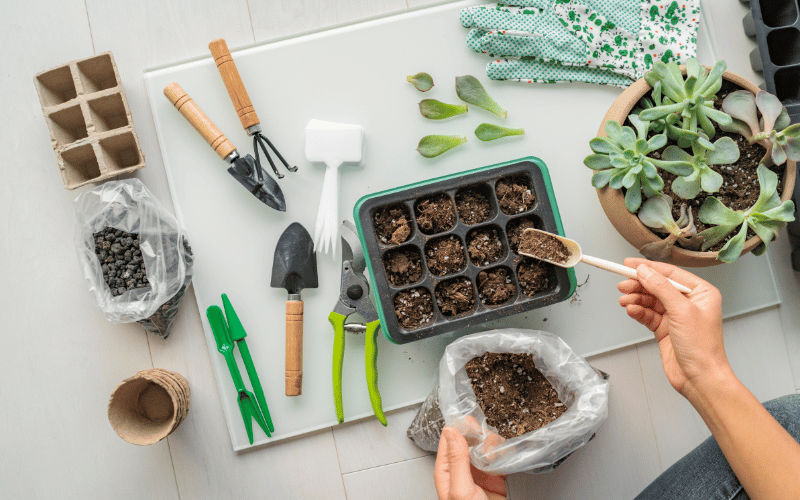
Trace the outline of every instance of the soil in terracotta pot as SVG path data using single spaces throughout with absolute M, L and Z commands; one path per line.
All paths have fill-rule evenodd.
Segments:
M 139 235 L 112 228 L 107 227 L 93 234 L 95 245 L 95 253 L 101 265 L 103 279 L 113 296 L 118 296 L 129 290 L 149 287 L 145 266 L 139 243 Z
M 407 248 L 394 249 L 389 251 L 384 255 L 383 260 L 384 267 L 388 281 L 393 285 L 398 287 L 403 286 L 419 281 L 422 277 L 423 272 L 421 255 L 416 247 L 405 247 Z
M 568 409 L 559 399 L 556 391 L 547 379 L 536 369 L 532 355 L 511 353 L 486 353 L 469 361 L 465 367 L 478 403 L 486 418 L 489 425 L 495 427 L 503 438 L 510 439 L 538 429 L 557 419 Z
M 550 284 L 548 276 L 548 269 L 549 265 L 538 260 L 526 258 L 519 265 L 517 269 L 517 277 L 520 289 L 522 293 L 529 297 L 533 297 L 537 294 L 550 288 Z
M 443 315 L 447 317 L 454 316 L 467 312 L 473 309 L 475 302 L 475 298 L 472 283 L 469 279 L 463 278 L 455 278 L 438 284 L 435 289 L 437 304 Z
M 519 252 L 535 258 L 551 261 L 562 264 L 568 260 L 571 255 L 565 245 L 559 240 L 549 234 L 531 231 L 523 231 L 519 246 Z
M 430 292 L 425 288 L 420 287 L 409 290 L 405 290 L 398 293 L 394 299 L 394 308 L 399 324 L 404 328 L 408 330 L 416 329 L 430 322 L 433 316 L 433 301 Z
M 708 228 L 698 217 L 700 208 L 708 196 L 714 196 L 732 210 L 745 210 L 751 207 L 758 199 L 760 187 L 756 173 L 758 165 L 766 150 L 759 144 L 750 144 L 743 136 L 718 130 L 711 143 L 725 136 L 731 137 L 738 145 L 740 152 L 740 159 L 733 165 L 710 165 L 710 168 L 719 173 L 724 179 L 719 192 L 711 194 L 702 191 L 692 200 L 684 200 L 672 192 L 671 185 L 677 176 L 663 170 L 659 171 L 665 183 L 663 192 L 673 199 L 673 215 L 676 220 L 680 215 L 681 204 L 687 204 L 687 208 L 692 212 L 697 231 L 700 232 Z M 729 81 L 724 81 L 714 103 L 715 109 L 721 109 L 721 103 L 728 94 L 741 88 Z M 784 166 L 770 167 L 778 176 L 778 195 L 782 193 Z M 709 251 L 719 251 L 738 231 L 735 231 Z M 660 159 L 663 152 L 674 141 L 670 141 L 667 146 L 650 154 L 652 158 Z M 749 228 L 747 238 L 756 234 Z M 663 234 L 656 233 L 661 239 L 667 236 Z
M 463 270 L 466 266 L 466 257 L 462 243 L 457 237 L 451 235 L 430 241 L 425 248 L 427 266 L 432 273 L 438 276 L 442 276 Z
M 425 198 L 418 202 L 415 209 L 417 221 L 421 231 L 426 234 L 433 234 L 446 231 L 454 227 L 456 220 L 455 210 L 451 198 L 447 195 L 442 193 Z
M 498 305 L 507 302 L 513 298 L 515 291 L 515 287 L 511 279 L 509 270 L 503 266 L 496 268 L 480 272 L 477 277 L 479 295 L 483 303 L 487 305 Z
M 491 207 L 489 200 L 483 190 L 476 188 L 467 188 L 458 192 L 455 197 L 458 214 L 461 220 L 464 224 L 471 225 L 479 224 L 489 218 Z
M 530 210 L 535 203 L 535 196 L 533 192 L 530 180 L 522 176 L 515 176 L 501 179 L 497 182 L 495 189 L 500 209 L 506 214 L 511 215 L 524 212 Z
M 518 253 L 518 250 L 522 234 L 525 229 L 532 228 L 541 229 L 532 217 L 522 217 L 511 220 L 507 225 L 507 234 L 510 248 L 514 253 Z
M 373 222 L 376 234 L 380 242 L 384 244 L 389 244 L 398 245 L 408 240 L 411 234 L 411 217 L 408 208 L 404 205 L 399 204 L 386 207 L 376 211 L 373 217 Z
M 487 266 L 499 260 L 504 255 L 503 246 L 497 230 L 491 227 L 473 230 L 466 237 L 467 248 L 470 259 L 475 266 Z

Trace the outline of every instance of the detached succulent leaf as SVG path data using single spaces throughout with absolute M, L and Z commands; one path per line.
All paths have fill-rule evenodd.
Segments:
M 490 97 L 480 82 L 474 76 L 468 75 L 456 77 L 456 92 L 460 99 L 468 103 L 485 109 L 503 118 L 507 118 L 507 111 L 503 108 Z
M 433 99 L 425 99 L 419 102 L 419 109 L 421 114 L 426 118 L 436 120 L 440 120 L 467 113 L 468 109 L 466 105 L 449 104 Z
M 431 89 L 434 85 L 433 79 L 429 73 L 421 72 L 414 75 L 407 76 L 407 81 L 413 85 L 416 89 L 422 92 L 425 92 Z
M 512 129 L 488 123 L 482 123 L 476 128 L 474 132 L 476 136 L 479 139 L 483 141 L 492 141 L 503 137 L 524 135 L 524 129 Z
M 429 135 L 422 138 L 419 143 L 417 149 L 420 154 L 427 158 L 435 157 L 449 150 L 467 142 L 467 138 L 464 136 L 450 135 Z

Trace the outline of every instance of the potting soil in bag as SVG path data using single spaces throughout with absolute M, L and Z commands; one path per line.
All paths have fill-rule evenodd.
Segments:
M 150 332 L 167 338 L 182 298 L 192 279 L 192 252 L 188 242 L 175 217 L 163 207 L 147 188 L 137 178 L 106 183 L 80 194 L 75 201 L 76 226 L 75 243 L 84 276 L 100 310 L 107 320 L 117 323 L 137 322 Z
M 443 423 L 435 416 L 440 411 L 442 420 L 462 433 L 470 446 L 470 459 L 474 466 L 490 474 L 507 474 L 519 472 L 539 473 L 553 469 L 570 454 L 588 442 L 607 417 L 609 383 L 557 336 L 546 332 L 520 329 L 502 329 L 470 335 L 457 340 L 448 346 L 440 363 L 439 383 L 426 401 L 408 431 L 408 435 L 419 447 L 435 452 Z M 532 354 L 535 367 L 555 389 L 559 400 L 568 408 L 560 417 L 539 429 L 506 439 L 489 423 L 478 402 L 465 366 L 470 360 L 488 353 Z

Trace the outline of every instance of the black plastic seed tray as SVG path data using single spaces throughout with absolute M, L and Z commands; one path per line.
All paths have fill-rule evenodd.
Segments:
M 751 65 L 755 71 L 763 72 L 766 90 L 779 98 L 786 108 L 793 123 L 800 123 L 800 0 L 754 0 L 749 3 L 751 11 L 743 20 L 744 31 L 749 36 L 754 36 L 759 46 L 750 53 Z M 794 270 L 800 272 L 800 214 L 796 210 L 795 215 L 796 220 L 787 225 L 793 250 L 791 259 Z M 795 206 L 800 200 L 800 183 L 796 183 L 793 195 Z
M 431 337 L 560 302 L 572 296 L 576 287 L 575 271 L 541 263 L 546 270 L 548 285 L 530 296 L 521 290 L 517 273 L 520 264 L 528 259 L 519 256 L 509 247 L 508 228 L 516 226 L 524 219 L 531 220 L 536 228 L 563 235 L 563 228 L 546 165 L 539 158 L 527 157 L 521 159 L 438 178 L 362 197 L 355 206 L 354 214 L 373 289 L 373 294 L 384 334 L 388 340 L 400 344 Z M 451 200 L 456 215 L 453 227 L 428 235 L 418 226 L 417 203 L 435 195 L 443 195 Z M 443 238 L 455 238 L 460 242 L 466 261 L 464 268 L 439 276 L 430 270 L 429 245 Z M 498 181 L 505 178 L 521 179 L 535 196 L 535 201 L 529 210 L 507 215 L 500 207 L 495 189 Z M 386 207 L 401 207 L 410 218 L 410 234 L 399 244 L 380 241 L 372 218 Z M 440 308 L 438 285 L 456 279 L 470 281 L 474 300 L 471 309 L 456 315 L 446 315 Z M 386 254 L 398 250 L 407 250 L 422 261 L 421 277 L 412 283 L 391 284 L 384 263 Z M 407 329 L 402 326 L 395 311 L 395 301 L 400 293 L 404 296 L 416 293 L 430 295 L 433 310 L 422 324 Z M 474 263 L 466 250 L 474 230 L 483 228 L 495 229 L 503 248 L 501 258 L 491 263 Z M 509 282 L 514 286 L 514 294 L 505 302 L 493 305 L 486 303 L 478 285 L 479 274 L 483 271 L 491 272 L 498 268 L 506 268 Z M 456 196 L 467 190 L 482 192 L 489 201 L 490 209 L 486 219 L 471 225 L 463 221 L 456 206 Z

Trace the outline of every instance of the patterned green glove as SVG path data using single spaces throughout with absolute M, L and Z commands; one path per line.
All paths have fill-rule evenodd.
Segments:
M 498 59 L 488 64 L 487 73 L 490 78 L 535 82 L 581 81 L 607 84 L 625 87 L 648 71 L 655 59 L 683 62 L 696 53 L 696 35 L 699 22 L 699 0 L 688 0 L 680 4 L 673 0 L 517 0 L 515 5 L 498 4 L 468 8 L 461 12 L 461 22 L 466 27 L 473 28 L 467 36 L 467 43 L 474 51 L 490 54 Z

